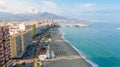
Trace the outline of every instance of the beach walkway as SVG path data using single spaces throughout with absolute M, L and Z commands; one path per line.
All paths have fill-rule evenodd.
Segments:
M 48 59 L 46 62 L 45 67 L 91 67 L 91 65 L 86 62 L 84 62 L 86 61 L 82 59 L 78 52 L 74 49 L 66 42 L 61 38 L 62 34 L 62 32 L 60 32 L 60 31 L 56 29 L 57 30 L 54 30 L 50 32 L 52 36 L 52 42 L 50 44 L 50 49 L 52 49 L 52 52 L 53 50 L 56 57 L 52 59 Z

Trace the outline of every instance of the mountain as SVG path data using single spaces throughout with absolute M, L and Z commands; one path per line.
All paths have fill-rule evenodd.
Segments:
M 8 13 L 0 12 L 0 21 L 7 21 L 20 20 L 33 20 L 46 19 L 58 19 L 60 20 L 63 19 L 61 20 L 66 19 L 68 18 L 61 16 L 47 12 L 34 14 L 14 14 Z
M 66 19 L 66 17 L 61 16 L 54 14 L 46 12 L 42 13 L 39 13 L 35 15 L 37 17 L 35 18 L 47 19 Z

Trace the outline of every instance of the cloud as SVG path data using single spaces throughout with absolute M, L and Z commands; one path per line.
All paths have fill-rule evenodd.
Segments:
M 6 3 L 4 0 L 1 0 L 0 3 L 0 9 L 4 9 L 3 10 L 8 8 L 4 6 Z
M 40 4 L 41 8 L 41 12 L 49 12 L 57 14 L 61 14 L 63 12 L 61 10 L 55 2 L 51 1 L 42 1 L 41 6 Z
M 0 11 L 2 12 L 17 13 L 32 13 L 33 14 L 41 12 L 50 12 L 56 14 L 61 14 L 62 12 L 60 8 L 57 4 L 58 3 L 53 2 L 55 1 L 42 0 L 34 2 L 33 0 L 24 0 L 20 1 L 16 0 L 0 0 Z
M 92 9 L 95 5 L 96 4 L 87 3 L 82 5 L 81 4 L 82 8 L 87 9 Z
M 4 9 L 2 10 L 7 9 L 9 8 L 2 6 L 1 7 L 0 5 L 0 9 Z
M 6 1 L 2 0 L 0 1 L 0 5 L 4 5 L 6 3 L 4 2 Z
M 38 12 L 36 8 L 32 8 L 35 7 L 27 0 L 20 0 L 22 1 L 14 0 L 0 0 L 0 12 L 5 12 L 17 14 L 15 13 L 37 13 Z M 31 7 L 32 6 L 34 7 Z
M 42 1 L 42 5 L 46 7 L 52 8 L 56 9 L 54 8 L 57 8 L 57 4 L 55 2 L 49 1 Z
M 29 7 L 28 9 L 28 13 L 30 13 L 35 14 L 39 12 L 39 10 L 37 8 L 33 7 Z
M 77 5 L 74 6 L 74 11 L 79 12 L 79 13 L 82 12 L 86 12 L 94 10 L 95 4 L 87 3 L 83 4 Z
M 83 3 L 81 4 L 77 3 L 79 4 L 74 4 L 69 7 L 68 5 L 67 7 L 61 10 L 64 10 L 64 13 L 69 16 L 80 16 L 80 15 L 85 13 L 88 12 L 94 11 L 94 10 L 96 6 L 96 4 L 90 3 Z

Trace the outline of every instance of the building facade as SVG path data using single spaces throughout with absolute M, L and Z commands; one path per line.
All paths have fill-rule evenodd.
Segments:
M 35 25 L 31 25 L 31 32 L 33 38 L 36 34 L 36 25 L 34 24 Z
M 8 26 L 3 26 L 1 27 L 0 28 L 0 67 L 11 67 L 12 63 L 12 60 L 9 58 L 11 58 L 11 54 L 10 43 L 9 34 L 9 30 Z
M 31 30 L 27 30 L 23 32 L 22 31 L 21 37 L 22 35 L 21 39 L 22 37 L 22 51 L 25 52 L 27 47 L 28 47 L 28 44 L 29 46 L 32 41 L 32 39 Z
M 26 49 L 28 46 L 28 44 L 29 46 L 32 41 L 32 39 L 31 30 L 27 30 L 25 31 L 21 31 L 19 34 L 11 35 L 10 40 L 11 47 L 12 53 L 11 52 L 12 58 L 18 57 L 22 57 L 22 56 L 26 50 Z
M 22 53 L 22 48 L 21 35 L 14 35 L 10 36 L 10 41 L 11 49 L 12 53 L 11 51 L 11 55 L 12 59 L 14 57 L 21 57 L 23 52 Z

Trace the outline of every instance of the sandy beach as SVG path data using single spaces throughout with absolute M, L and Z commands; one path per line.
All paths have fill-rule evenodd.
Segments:
M 54 50 L 54 53 L 56 57 L 52 59 L 47 60 L 45 66 L 46 67 L 93 67 L 83 59 L 82 58 L 77 51 L 70 46 L 67 42 L 62 39 L 62 35 L 63 33 L 56 29 L 52 30 L 51 29 L 50 33 L 52 36 L 52 42 L 50 44 L 50 48 L 53 52 Z

